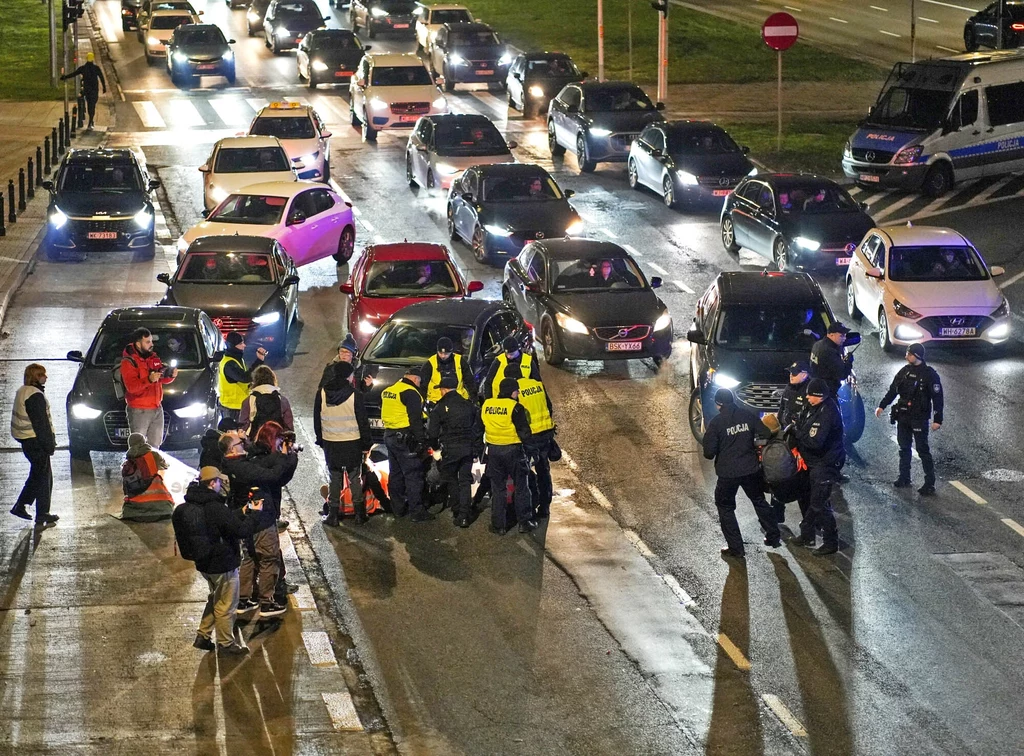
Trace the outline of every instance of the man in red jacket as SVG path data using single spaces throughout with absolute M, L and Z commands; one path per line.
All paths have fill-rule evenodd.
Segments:
M 133 342 L 124 349 L 121 364 L 121 376 L 125 389 L 129 433 L 142 433 L 153 449 L 159 449 L 164 435 L 164 421 L 162 405 L 163 385 L 171 383 L 179 373 L 176 367 L 165 366 L 160 358 L 153 350 L 153 336 L 147 328 L 138 328 L 133 335 Z

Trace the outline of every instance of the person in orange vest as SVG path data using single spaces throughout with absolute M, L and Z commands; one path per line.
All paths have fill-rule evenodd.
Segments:
M 153 521 L 170 518 L 174 507 L 173 498 L 162 480 L 161 472 L 170 466 L 160 453 L 154 450 L 141 433 L 134 433 L 129 436 L 126 459 L 121 468 L 124 501 L 120 519 L 136 521 Z

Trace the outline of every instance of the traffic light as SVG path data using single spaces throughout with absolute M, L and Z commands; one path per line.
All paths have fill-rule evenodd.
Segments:
M 650 3 L 651 7 L 657 11 L 663 14 L 667 17 L 668 13 L 669 5 L 668 0 L 655 0 Z
M 84 15 L 84 0 L 64 0 L 62 17 L 63 29 L 66 30 L 75 24 L 77 20 Z

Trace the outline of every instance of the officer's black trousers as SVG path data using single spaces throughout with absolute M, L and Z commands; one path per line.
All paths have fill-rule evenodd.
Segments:
M 488 445 L 486 474 L 490 481 L 491 493 L 491 515 L 492 525 L 495 529 L 506 530 L 509 526 L 507 519 L 507 510 L 502 492 L 506 491 L 506 480 L 511 477 L 514 487 L 514 494 L 513 498 L 517 520 L 520 524 L 532 518 L 532 506 L 527 473 L 528 463 L 522 444 L 504 446 Z
M 461 456 L 449 456 L 446 451 L 439 464 L 439 470 L 447 489 L 448 506 L 452 509 L 455 520 L 471 517 L 472 509 L 472 472 L 473 456 L 470 452 Z
M 836 522 L 830 500 L 832 489 L 839 479 L 839 469 L 834 466 L 811 467 L 809 472 L 810 482 L 810 495 L 809 506 L 800 526 L 801 539 L 812 542 L 816 536 L 816 528 L 822 528 L 824 545 L 829 546 L 838 546 L 838 535 Z
M 773 486 L 773 493 L 771 502 L 778 524 L 783 524 L 785 520 L 785 504 L 794 500 L 798 502 L 801 519 L 805 516 L 809 506 L 810 492 L 810 485 L 808 472 L 804 470 L 799 472 L 790 480 L 784 483 Z
M 548 455 L 553 437 L 549 432 L 535 435 L 526 447 L 527 454 L 530 462 L 529 477 L 529 485 L 534 507 L 538 516 L 548 516 L 553 493 L 552 483 Z
M 926 420 L 920 424 L 921 430 L 915 428 L 916 423 L 900 420 L 897 424 L 897 439 L 899 446 L 899 479 L 907 481 L 911 480 L 911 460 L 912 456 L 911 445 L 915 446 L 922 463 L 925 485 L 934 486 L 935 480 L 934 464 L 929 445 L 929 424 Z
M 741 488 L 753 505 L 761 526 L 764 530 L 766 539 L 772 541 L 779 539 L 780 533 L 774 510 L 768 505 L 763 492 L 760 472 L 737 478 L 718 478 L 715 490 L 715 501 L 722 531 L 728 546 L 735 553 L 745 553 L 741 532 L 735 515 L 737 491 Z
M 425 513 L 426 509 L 423 505 L 424 473 L 424 464 L 421 455 L 410 450 L 404 434 L 385 433 L 385 442 L 389 458 L 389 495 L 393 513 L 400 517 L 408 513 L 415 515 Z

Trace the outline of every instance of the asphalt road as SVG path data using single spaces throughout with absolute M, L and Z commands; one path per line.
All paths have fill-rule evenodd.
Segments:
M 871 418 L 846 470 L 852 478 L 835 501 L 844 548 L 835 558 L 816 558 L 797 548 L 765 549 L 749 505 L 739 505 L 749 555 L 744 568 L 718 558 L 721 539 L 712 500 L 714 473 L 687 429 L 688 350 L 684 335 L 697 297 L 721 270 L 759 270 L 767 262 L 753 254 L 728 255 L 720 246 L 716 213 L 671 212 L 654 196 L 629 190 L 622 166 L 603 166 L 584 178 L 571 157 L 550 161 L 540 120 L 526 122 L 505 110 L 500 93 L 458 93 L 456 109 L 485 113 L 521 145 L 515 156 L 547 166 L 564 188 L 572 188 L 590 236 L 631 245 L 647 273 L 666 277 L 662 296 L 674 315 L 675 351 L 669 364 L 578 362 L 543 370 L 569 462 L 555 467 L 558 496 L 549 525 L 532 536 L 491 536 L 482 521 L 461 532 L 444 517 L 424 527 L 375 517 L 367 526 L 326 533 L 318 526 L 320 463 L 308 436 L 312 398 L 323 365 L 344 333 L 345 304 L 336 287 L 348 272 L 326 261 L 302 268 L 301 331 L 280 374 L 308 448 L 289 492 L 331 591 L 332 609 L 352 637 L 399 747 L 411 753 L 898 753 L 992 754 L 1022 751 L 1019 659 L 1024 634 L 1024 522 L 1021 412 L 1024 354 L 1017 340 L 999 359 L 984 352 L 934 350 L 929 356 L 947 387 L 946 423 L 932 438 L 941 484 L 932 500 L 893 490 L 897 451 L 889 424 Z M 160 201 L 172 236 L 200 219 L 200 166 L 216 138 L 245 127 L 254 102 L 297 96 L 317 105 L 334 131 L 332 165 L 336 181 L 360 211 L 359 243 L 405 238 L 445 242 L 443 199 L 405 185 L 402 136 L 382 134 L 377 145 L 363 144 L 347 122 L 347 91 L 298 87 L 292 53 L 274 58 L 258 39 L 245 38 L 243 13 L 210 2 L 206 15 L 237 38 L 238 86 L 215 83 L 184 93 L 172 89 L 161 69 L 146 68 L 138 42 L 105 25 L 125 95 L 111 143 L 139 147 L 164 183 Z M 12 306 L 8 329 L 23 335 L 11 362 L 0 363 L 0 382 L 9 396 L 26 360 L 86 346 L 107 308 L 156 299 L 155 273 L 169 269 L 168 256 L 151 263 L 41 265 Z M 1020 199 L 929 218 L 967 232 L 992 264 L 1006 264 L 1010 307 L 1021 312 L 1022 246 L 1014 223 Z M 870 408 L 901 364 L 869 339 L 857 352 L 857 375 Z M 469 277 L 486 281 L 485 296 L 498 296 L 499 270 L 475 264 L 465 245 L 453 247 Z M 55 425 L 64 426 L 61 395 L 70 384 L 74 365 L 50 362 Z M 837 312 L 845 309 L 840 285 L 822 281 Z M 116 19 L 114 0 L 99 0 L 101 19 Z M 379 47 L 410 50 L 412 45 L 377 39 Z M 69 480 L 66 456 L 57 465 L 58 478 Z M 111 485 L 90 475 L 88 485 Z

